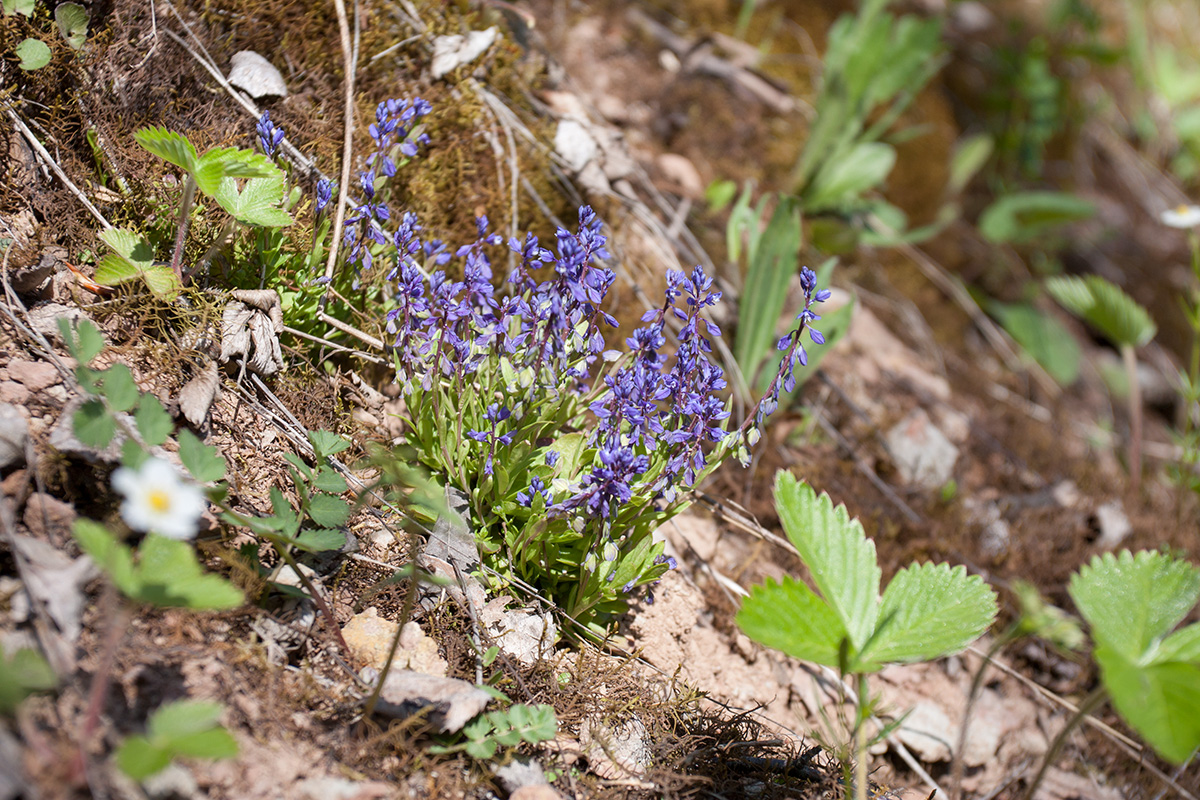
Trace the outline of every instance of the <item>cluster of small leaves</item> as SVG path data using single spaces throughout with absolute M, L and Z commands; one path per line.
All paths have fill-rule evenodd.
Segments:
M 968 576 L 962 566 L 916 564 L 900 570 L 880 596 L 881 571 L 877 563 L 873 542 L 866 538 L 860 522 L 850 518 L 844 506 L 834 507 L 827 494 L 817 495 L 811 487 L 782 470 L 777 476 L 775 490 L 776 506 L 785 529 L 811 574 L 817 591 L 790 577 L 753 588 L 737 616 L 738 625 L 751 639 L 795 657 L 837 668 L 844 674 L 874 673 L 887 664 L 927 661 L 960 651 L 988 629 L 997 614 L 995 594 L 979 576 Z
M 543 704 L 534 705 L 514 704 L 505 709 L 487 712 L 479 715 L 465 726 L 462 731 L 466 741 L 456 745 L 430 747 L 430 753 L 448 753 L 460 750 L 479 760 L 493 759 L 500 747 L 513 748 L 524 742 L 532 744 L 553 740 L 557 733 L 557 720 L 552 706 Z
M 79 51 L 85 43 L 89 21 L 87 12 L 82 5 L 72 2 L 62 2 L 55 7 L 55 23 L 59 33 L 70 48 Z M 51 51 L 48 45 L 38 38 L 26 37 L 14 49 L 14 53 L 20 60 L 18 65 L 22 70 L 31 71 L 44 67 L 51 61 Z M 3 11 L 5 15 L 20 15 L 32 18 L 36 8 L 36 0 L 3 0 Z
M 142 781 L 161 771 L 178 757 L 213 759 L 224 759 L 236 757 L 239 751 L 236 739 L 218 722 L 224 706 L 216 702 L 182 700 L 165 704 L 152 713 L 149 719 L 145 736 L 137 735 L 127 738 L 117 751 L 115 757 L 118 767 L 132 779 Z
M 31 648 L 20 648 L 9 656 L 5 654 L 4 649 L 0 645 L 0 714 L 8 714 L 13 712 L 19 703 L 32 693 L 53 690 L 57 683 L 55 674 L 43 656 L 37 651 Z
M 338 435 L 323 431 L 308 432 L 309 443 L 313 446 L 317 466 L 311 467 L 291 452 L 284 455 L 298 498 L 298 506 L 293 506 L 276 486 L 269 491 L 273 513 L 269 516 L 247 516 L 225 512 L 224 519 L 237 525 L 245 525 L 278 548 L 289 547 L 312 553 L 340 549 L 347 539 L 339 529 L 350 516 L 350 505 L 338 495 L 348 490 L 346 482 L 340 473 L 326 463 L 327 459 L 349 447 L 349 442 Z

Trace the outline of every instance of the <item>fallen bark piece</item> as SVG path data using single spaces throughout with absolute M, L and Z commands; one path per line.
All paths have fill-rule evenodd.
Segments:
M 452 733 L 461 730 L 467 722 L 483 711 L 492 695 L 463 680 L 427 675 L 409 670 L 392 670 L 387 676 L 379 695 L 376 712 L 394 718 L 406 718 L 429 708 L 429 721 L 440 733 Z

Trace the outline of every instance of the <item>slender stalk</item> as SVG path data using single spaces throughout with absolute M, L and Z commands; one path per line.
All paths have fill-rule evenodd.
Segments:
M 1076 712 L 1055 738 L 1051 744 L 1037 773 L 1027 789 L 1023 800 L 1032 800 L 1037 789 L 1043 779 L 1048 768 L 1057 758 L 1068 736 L 1080 723 L 1103 703 L 1107 696 L 1103 687 L 1099 687 L 1087 696 Z
M 866 800 L 867 794 L 867 763 L 866 722 L 869 716 L 865 709 L 869 688 L 866 674 L 858 674 L 857 679 L 857 685 L 858 700 L 856 714 L 855 742 L 854 746 L 855 752 L 854 758 L 855 768 L 855 794 L 856 800 Z
M 130 611 L 119 599 L 117 590 L 113 584 L 107 582 L 101 603 L 103 608 L 108 609 L 109 622 L 98 664 L 91 681 L 88 704 L 80 731 L 77 751 L 72 772 L 81 776 L 86 774 L 86 748 L 98 725 L 110 684 L 116 655 L 130 619 Z
M 181 204 L 176 238 L 171 261 L 171 268 L 182 286 L 183 285 L 182 258 L 186 235 L 189 227 L 190 213 L 195 197 L 196 185 L 194 176 L 188 172 L 186 179 L 184 194 Z
M 1142 417 L 1143 411 L 1140 384 L 1137 373 L 1137 364 L 1135 351 L 1133 345 L 1123 344 L 1120 349 L 1129 385 L 1129 411 L 1131 428 L 1129 446 L 1129 467 L 1134 495 L 1139 492 L 1142 469 L 1141 453 L 1142 445 Z
M 962 799 L 962 783 L 965 766 L 963 758 L 972 710 L 983 682 L 983 678 L 994 656 L 1008 643 L 1014 638 L 1010 633 L 998 638 L 983 656 L 983 661 L 973 677 L 967 698 L 962 722 L 957 742 L 952 754 L 953 762 L 951 783 L 954 798 L 958 800 Z
M 404 600 L 395 636 L 394 636 L 383 668 L 380 672 L 371 693 L 364 707 L 364 720 L 369 719 L 372 715 L 379 698 L 381 690 L 393 664 L 403 629 L 409 620 L 416 602 L 418 582 L 417 561 L 419 557 L 419 550 L 414 550 L 409 566 L 410 571 L 409 584 Z

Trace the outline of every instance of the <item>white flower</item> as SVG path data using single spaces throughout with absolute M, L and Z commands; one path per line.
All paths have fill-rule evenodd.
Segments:
M 183 481 L 178 471 L 167 462 L 154 458 L 148 458 L 137 471 L 124 467 L 117 469 L 112 476 L 112 486 L 126 497 L 121 506 L 122 517 L 131 528 L 141 531 L 151 531 L 173 539 L 186 540 L 196 536 L 199 518 L 206 508 L 206 500 L 197 484 Z
M 1200 206 L 1186 204 L 1162 212 L 1160 218 L 1163 223 L 1173 228 L 1191 228 L 1200 226 Z

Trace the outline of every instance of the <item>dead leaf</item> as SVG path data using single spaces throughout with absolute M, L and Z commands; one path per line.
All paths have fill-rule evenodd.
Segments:
M 211 405 L 221 395 L 221 383 L 217 362 L 206 359 L 206 363 L 199 373 L 194 377 L 180 390 L 178 398 L 180 409 L 188 421 L 196 427 L 201 427 L 206 423 Z
M 424 709 L 430 709 L 428 720 L 442 733 L 458 732 L 471 719 L 483 711 L 492 696 L 464 680 L 427 675 L 409 670 L 392 669 L 387 676 L 380 693 L 376 711 L 381 714 L 396 718 L 406 718 Z
M 49 543 L 20 534 L 13 533 L 11 540 L 25 567 L 22 573 L 26 590 L 35 599 L 41 602 L 64 636 L 72 642 L 78 638 L 81 630 L 81 617 L 86 598 L 81 589 L 99 573 L 89 557 L 71 559 Z
M 222 338 L 220 359 L 225 362 L 239 357 L 249 370 L 264 377 L 271 377 L 283 368 L 283 360 L 278 338 L 283 329 L 281 303 L 277 292 L 270 290 L 235 290 L 230 294 L 234 298 L 225 308 L 222 320 Z

